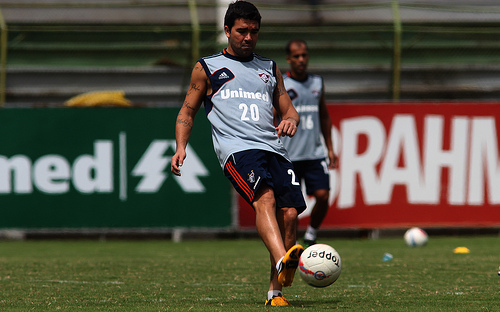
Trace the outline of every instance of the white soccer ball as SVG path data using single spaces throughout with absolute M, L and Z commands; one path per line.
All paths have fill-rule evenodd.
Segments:
M 404 235 L 404 239 L 406 244 L 411 247 L 418 247 L 423 246 L 427 243 L 428 239 L 428 237 L 427 233 L 423 230 L 417 227 L 413 227 L 406 231 Z
M 300 258 L 299 265 L 299 272 L 302 279 L 308 284 L 314 287 L 327 287 L 336 281 L 340 275 L 342 264 L 341 259 L 337 251 L 331 246 L 324 244 L 315 244 L 305 249 Z

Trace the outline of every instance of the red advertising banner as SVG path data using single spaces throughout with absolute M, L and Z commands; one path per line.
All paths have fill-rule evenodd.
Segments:
M 500 125 L 498 119 L 500 115 L 500 102 L 406 102 L 402 103 L 363 103 L 329 104 L 328 108 L 332 121 L 332 134 L 335 150 L 339 158 L 339 168 L 330 172 L 331 189 L 330 194 L 330 209 L 321 228 L 396 228 L 414 226 L 430 227 L 453 226 L 500 226 L 500 166 L 499 149 Z M 250 206 L 239 198 L 239 223 L 241 228 L 255 227 L 255 215 Z M 307 198 L 308 209 L 299 216 L 301 228 L 307 225 L 309 215 L 314 203 L 314 198 Z

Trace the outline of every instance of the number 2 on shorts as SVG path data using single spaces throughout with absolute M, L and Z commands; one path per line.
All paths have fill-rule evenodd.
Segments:
M 292 169 L 288 169 L 287 173 L 290 175 L 291 175 L 291 181 L 292 185 L 300 185 L 300 183 L 296 181 L 296 177 L 294 171 Z

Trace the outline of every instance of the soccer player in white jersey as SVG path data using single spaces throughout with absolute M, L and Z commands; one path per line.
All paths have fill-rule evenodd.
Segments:
M 294 106 L 298 112 L 301 120 L 301 124 L 293 138 L 284 138 L 283 142 L 294 165 L 294 169 L 299 181 L 304 182 L 306 186 L 306 193 L 315 197 L 316 202 L 311 212 L 310 221 L 304 236 L 304 245 L 307 247 L 316 243 L 317 233 L 327 213 L 329 206 L 329 169 L 338 168 L 338 159 L 333 150 L 331 131 L 332 124 L 326 107 L 324 95 L 324 85 L 322 77 L 307 72 L 309 57 L 307 43 L 302 40 L 296 39 L 288 42 L 286 49 L 286 58 L 291 68 L 284 77 L 284 84 Z
M 265 305 L 285 306 L 290 304 L 283 296 L 282 287 L 291 286 L 303 247 L 296 243 L 297 217 L 306 207 L 299 183 L 295 179 L 293 166 L 281 141 L 281 137 L 294 135 L 300 120 L 284 87 L 283 78 L 274 61 L 260 56 L 253 53 L 259 33 L 261 16 L 255 5 L 245 1 L 237 1 L 229 5 L 224 21 L 224 29 L 228 42 L 227 48 L 220 52 L 200 59 L 192 71 L 190 86 L 178 115 L 176 125 L 176 152 L 171 160 L 171 171 L 177 175 L 181 175 L 181 168 L 186 157 L 186 148 L 197 112 L 203 102 L 207 117 L 212 125 L 212 136 L 214 149 L 225 174 L 238 192 L 255 210 L 257 231 L 269 252 L 271 263 L 271 280 Z M 273 119 L 273 108 L 281 115 L 282 121 L 275 127 Z

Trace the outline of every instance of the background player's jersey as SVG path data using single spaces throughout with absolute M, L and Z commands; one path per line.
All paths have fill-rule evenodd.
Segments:
M 273 122 L 273 95 L 276 85 L 276 65 L 274 61 L 254 54 L 247 58 L 238 58 L 229 54 L 226 50 L 199 60 L 210 80 L 212 88 L 212 94 L 205 99 L 205 110 L 208 118 L 212 125 L 212 136 L 214 149 L 223 168 L 230 154 L 249 149 L 260 149 L 275 152 L 289 159 L 285 149 L 275 130 Z
M 287 137 L 283 137 L 283 142 L 288 152 L 290 159 L 294 161 L 320 159 L 326 157 L 326 149 L 323 144 L 320 120 L 319 115 L 319 105 L 322 92 L 323 84 L 322 78 L 317 75 L 309 74 L 305 81 L 298 81 L 290 77 L 289 73 L 283 76 L 285 87 L 291 99 L 293 104 L 300 116 L 300 123 L 293 138 Z

